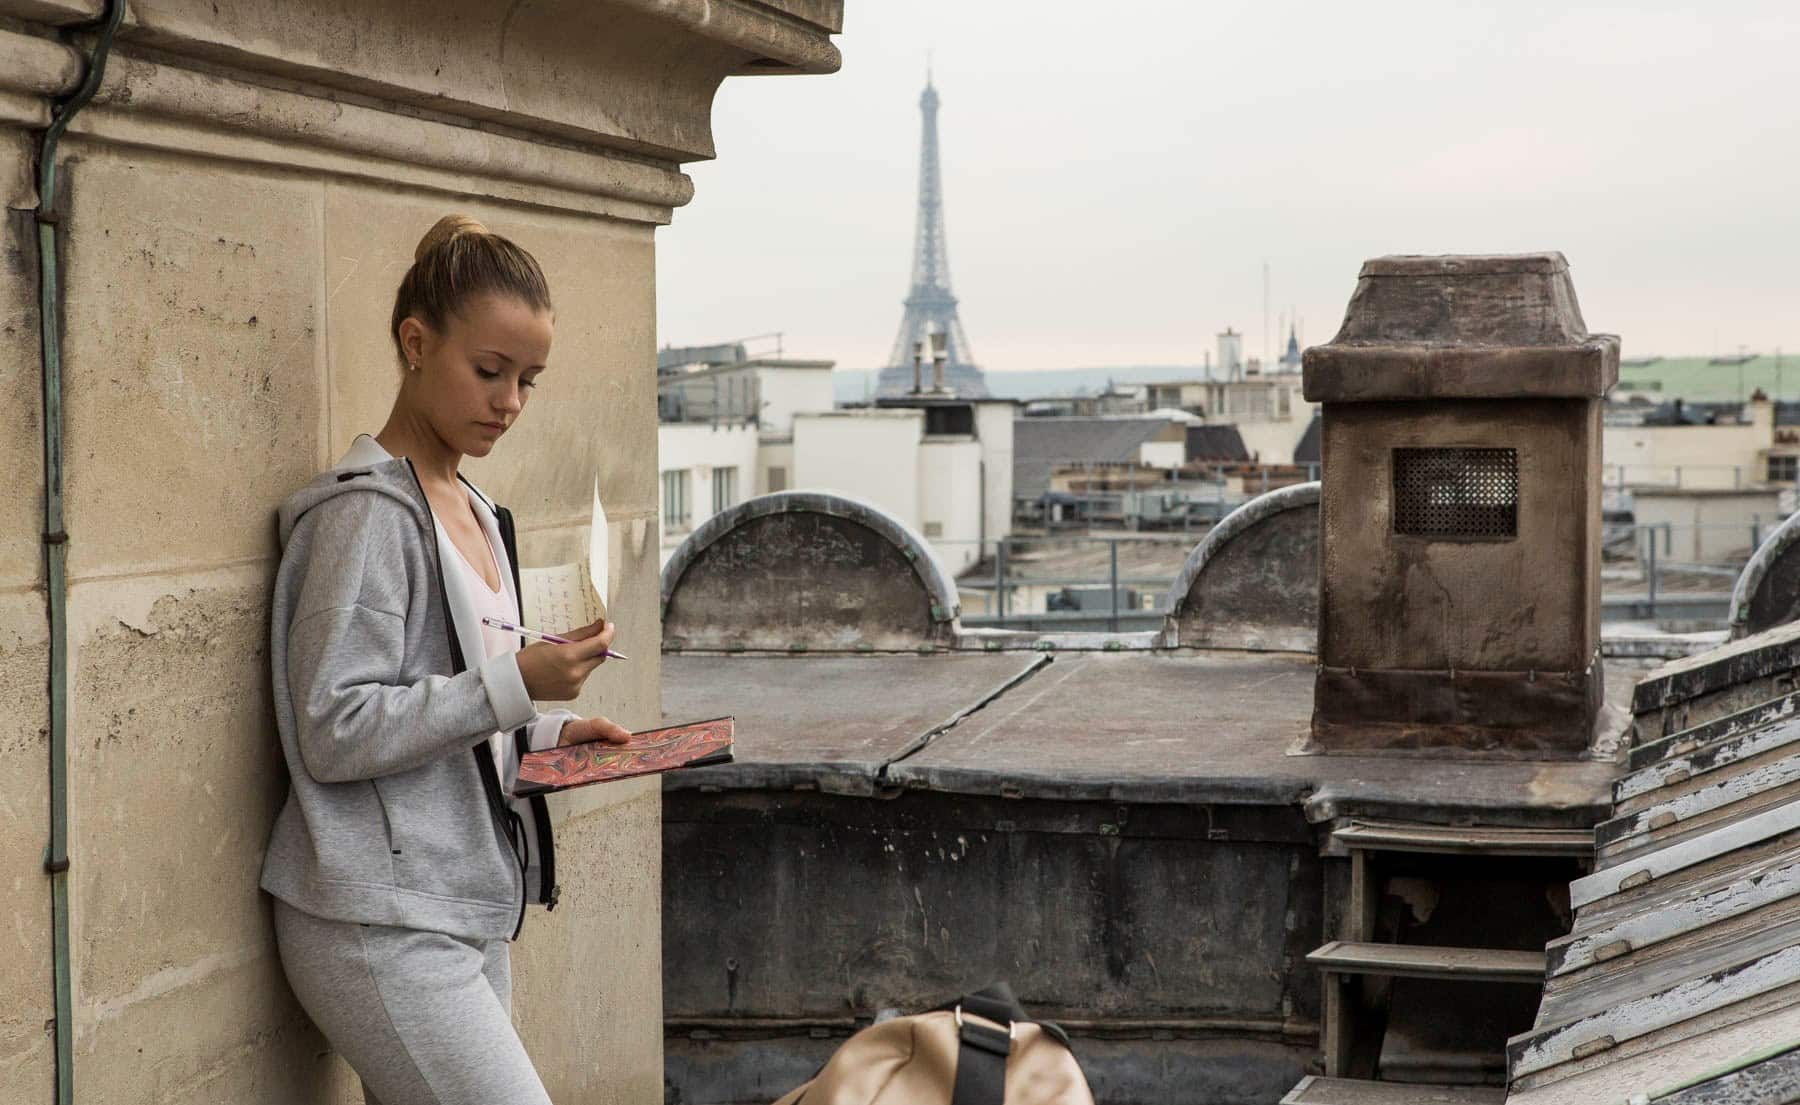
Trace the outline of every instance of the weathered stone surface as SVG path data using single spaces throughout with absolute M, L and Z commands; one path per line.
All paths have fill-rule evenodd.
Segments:
M 35 286 L 35 232 L 27 215 L 0 210 L 0 324 L 0 401 L 15 419 L 16 430 L 0 435 L 0 463 L 6 471 L 21 474 L 21 484 L 41 487 L 43 460 L 41 377 Z M 43 500 L 40 494 L 17 493 L 0 498 L 0 589 L 36 584 L 43 578 Z M 0 141 L 0 181 L 6 180 L 24 164 L 24 151 L 12 142 Z
M 105 11 L 104 0 L 6 0 L 0 7 L 0 11 L 24 20 L 39 21 L 53 25 L 95 22 Z
M 164 154 L 87 147 L 68 173 L 71 190 L 65 320 L 67 487 L 71 577 L 229 563 L 274 554 L 273 506 L 317 470 L 324 403 L 318 309 L 322 220 L 319 184 L 253 173 L 231 173 Z
M 1598 407 L 1593 404 L 1534 400 L 1445 402 L 1428 405 L 1346 404 L 1329 410 L 1324 423 L 1324 451 L 1329 472 L 1320 506 L 1325 538 L 1322 566 L 1321 654 L 1324 662 L 1348 668 L 1577 671 L 1585 668 L 1598 642 L 1597 499 L 1587 476 L 1598 449 Z M 1393 535 L 1393 452 L 1395 448 L 1443 446 L 1516 448 L 1518 456 L 1517 537 L 1506 541 L 1437 541 Z
M 1297 809 L 1065 805 L 915 792 L 882 802 L 823 795 L 792 795 L 772 805 L 767 791 L 708 796 L 671 792 L 664 848 L 684 866 L 667 874 L 665 1002 L 672 1015 L 690 1017 L 775 1016 L 810 1020 L 869 1015 L 882 1008 L 925 1009 L 968 987 L 968 979 L 1006 977 L 1042 1016 L 1170 1018 L 1197 1016 L 1280 1019 L 1295 1005 L 1310 1006 L 1313 986 L 1287 966 L 1318 933 L 1319 859 Z M 711 924 L 720 907 L 736 918 L 783 916 L 787 924 Z M 1229 844 L 1207 836 L 1228 823 Z
M 92 105 L 75 120 L 71 133 L 129 143 L 177 144 L 176 133 L 204 151 L 285 167 L 309 167 L 388 184 L 395 177 L 432 180 L 442 192 L 499 197 L 552 207 L 573 207 L 649 222 L 668 222 L 670 209 L 692 199 L 692 181 L 669 164 L 479 127 L 452 125 L 433 116 L 414 116 L 245 81 L 233 81 L 136 57 L 122 56 L 111 64 Z
M 1747 604 L 1742 622 L 1734 624 L 1734 632 L 1741 624 L 1743 635 L 1750 635 L 1800 618 L 1800 556 L 1786 555 L 1774 560 Z
M 954 586 L 921 537 L 893 517 L 868 504 L 824 493 L 786 492 L 756 498 L 715 516 L 693 532 L 666 564 L 662 577 L 664 646 L 671 649 L 872 650 L 928 647 L 951 638 L 958 610 Z
M 1321 666 L 1316 677 L 1312 736 L 1317 745 L 1338 752 L 1393 750 L 1453 750 L 1558 759 L 1581 755 L 1590 745 L 1592 724 L 1604 698 L 1603 670 L 1597 653 L 1589 668 L 1572 672 L 1395 671 Z
M 1520 755 L 1577 755 L 1587 747 L 1601 691 L 1582 685 L 1598 676 L 1598 402 L 1591 400 L 1440 400 L 1429 404 L 1329 403 L 1324 420 L 1324 452 L 1329 475 L 1322 500 L 1320 672 L 1313 733 L 1318 746 L 1337 749 L 1460 747 Z M 1439 540 L 1395 534 L 1393 456 L 1398 447 L 1514 448 L 1517 458 L 1516 536 L 1503 540 Z M 1494 673 L 1485 685 L 1476 673 Z
M 14 418 L 16 430 L 0 435 L 0 464 L 17 476 L 17 488 L 0 503 L 0 925 L 8 951 L 0 956 L 0 1101 L 50 1101 L 53 1084 L 52 1040 L 45 1027 L 53 1015 L 51 976 L 50 883 L 43 866 L 49 837 L 48 632 L 44 595 L 41 378 L 35 288 L 35 231 L 26 215 L 0 207 L 0 368 L 0 401 Z M 29 142 L 22 133 L 0 129 L 0 199 L 10 203 L 29 199 Z
M 223 958 L 180 965 L 147 976 L 125 1006 L 100 1006 L 90 1034 L 77 1044 L 78 1100 L 165 1102 L 199 1105 L 360 1105 L 364 1100 L 356 1077 L 344 1061 L 336 1056 L 291 997 L 273 953 L 240 963 Z M 195 1049 L 190 1042 L 197 1026 L 205 1026 L 211 1048 Z
M 1304 352 L 1305 396 L 1313 402 L 1451 398 L 1600 397 L 1617 380 L 1618 340 L 1613 336 L 1587 334 L 1565 260 L 1560 253 L 1507 256 L 1410 256 L 1378 258 L 1365 263 L 1339 332 L 1330 343 Z
M 20 213 L 36 206 L 36 182 L 33 172 L 32 141 L 26 131 L 7 128 L 4 109 L 0 107 L 0 213 L 7 221 L 1 245 L 0 282 L 8 286 L 5 296 L 23 296 L 30 303 L 31 281 L 20 282 L 27 258 L 24 252 L 33 248 L 35 234 Z M 0 326 L 9 346 L 14 344 L 19 331 L 6 332 L 5 327 L 19 325 L 13 317 L 14 307 L 8 306 Z
M 1373 259 L 1364 263 L 1342 327 L 1331 344 L 1354 343 L 1520 347 L 1560 346 L 1578 343 L 1588 336 L 1562 254 L 1561 253 L 1504 256 L 1393 256 Z
M 47 629 L 41 589 L 17 589 L 0 592 L 0 705 L 0 821 L 0 930 L 5 932 L 6 953 L 0 956 L 0 1101 L 50 1101 L 52 1084 L 51 1043 L 44 1026 L 53 1015 L 51 983 L 50 885 L 43 868 L 49 829 L 48 780 L 48 706 L 44 694 L 47 671 Z
M 1334 346 L 1315 347 L 1307 353 L 1306 399 L 1316 402 L 1450 399 L 1494 399 L 1524 396 L 1601 398 L 1617 379 L 1618 342 L 1603 335 L 1566 349 L 1410 348 L 1398 345 Z
M 1319 485 L 1315 483 L 1282 489 L 1249 502 L 1219 523 L 1196 548 L 1170 589 L 1169 620 L 1175 634 L 1174 643 L 1184 647 L 1267 649 L 1310 651 L 1316 647 L 1319 591 Z
M 1731 604 L 1731 636 L 1736 640 L 1800 619 L 1800 514 L 1784 522 L 1763 540 L 1741 572 L 1734 586 Z
M 210 0 L 144 0 L 133 4 L 121 40 L 233 67 L 544 133 L 686 160 L 712 155 L 709 105 L 720 79 L 734 72 L 831 72 L 840 59 L 826 35 L 841 28 L 842 3 L 789 3 L 787 19 L 729 0 L 707 3 L 622 0 L 596 4 L 567 0 L 508 9 L 466 0 L 451 4 L 409 0 L 372 5 L 346 0 L 320 0 L 305 7 L 306 35 L 294 34 L 295 10 L 281 5 L 233 4 L 214 10 Z M 102 7 L 90 0 L 3 0 L 0 14 L 57 22 L 91 21 Z
M 664 706 L 670 723 L 730 715 L 736 720 L 732 764 L 665 775 L 664 790 L 814 789 L 828 793 L 870 796 L 889 788 L 888 771 L 982 708 L 986 702 L 1027 680 L 1051 661 L 1034 652 L 953 650 L 928 654 L 870 655 L 839 653 L 809 656 L 803 665 L 784 655 L 672 654 L 665 658 Z
M 206 576 L 135 579 L 79 584 L 71 592 L 70 806 L 77 812 L 72 852 L 83 860 L 74 866 L 84 1005 L 103 1009 L 125 1000 L 143 983 L 142 932 L 158 931 L 161 966 L 243 957 L 268 951 L 244 935 L 260 928 L 263 905 L 257 890 L 261 845 L 287 788 L 270 722 L 266 602 L 268 575 L 259 565 Z M 160 763 L 177 769 L 164 776 L 153 771 Z
M 882 592 L 854 585 L 850 580 L 904 575 L 911 571 L 901 552 L 874 532 L 850 522 L 818 514 L 778 514 L 752 520 L 700 554 L 671 594 L 664 624 L 665 639 L 684 648 L 750 648 L 784 650 L 795 647 L 909 647 L 932 639 L 931 598 L 921 587 Z M 716 612 L 734 608 L 740 615 L 723 624 Z
M 814 28 L 757 15 L 740 3 L 557 2 L 504 8 L 469 0 L 449 5 L 423 0 L 403 0 L 374 7 L 351 0 L 323 0 L 308 6 L 309 35 L 292 35 L 289 11 L 279 6 L 236 5 L 214 13 L 209 0 L 149 0 L 134 5 L 136 23 L 130 37 L 204 56 L 231 55 L 242 64 L 475 116 L 689 159 L 712 155 L 709 103 L 719 81 L 759 54 L 810 72 L 835 70 L 838 51 Z M 535 64 L 520 67 L 518 57 L 532 58 Z

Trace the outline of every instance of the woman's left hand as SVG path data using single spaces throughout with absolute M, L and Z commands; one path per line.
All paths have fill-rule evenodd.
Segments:
M 617 744 L 627 743 L 631 736 L 631 732 L 603 717 L 575 718 L 565 723 L 560 731 L 558 747 L 600 741 Z

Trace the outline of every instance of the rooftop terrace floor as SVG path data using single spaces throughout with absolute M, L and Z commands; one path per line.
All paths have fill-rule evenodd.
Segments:
M 1309 728 L 1315 660 L 1311 655 L 1265 652 L 1128 650 L 1124 651 L 833 655 L 671 654 L 664 656 L 664 710 L 673 721 L 730 714 L 737 719 L 737 763 L 671 775 L 669 788 L 810 789 L 855 795 L 918 788 L 945 793 L 1063 800 L 1201 804 L 1302 805 L 1314 822 L 1349 815 L 1534 824 L 1588 824 L 1609 807 L 1617 732 L 1628 720 L 1623 708 L 1609 709 L 1599 758 L 1573 761 L 1299 754 Z M 1609 699 L 1620 708 L 1652 660 L 1608 660 Z

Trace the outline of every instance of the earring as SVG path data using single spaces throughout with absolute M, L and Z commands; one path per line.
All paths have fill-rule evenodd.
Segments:
M 411 362 L 409 365 L 409 370 L 416 372 L 418 369 L 418 364 L 415 362 Z

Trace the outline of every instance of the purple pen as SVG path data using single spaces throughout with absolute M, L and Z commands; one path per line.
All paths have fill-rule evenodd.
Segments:
M 483 624 L 502 631 L 516 634 L 554 644 L 571 644 L 576 642 L 571 639 L 517 625 L 507 621 L 489 616 L 483 616 L 481 620 Z M 629 660 L 629 657 L 608 648 L 603 655 L 609 659 Z

